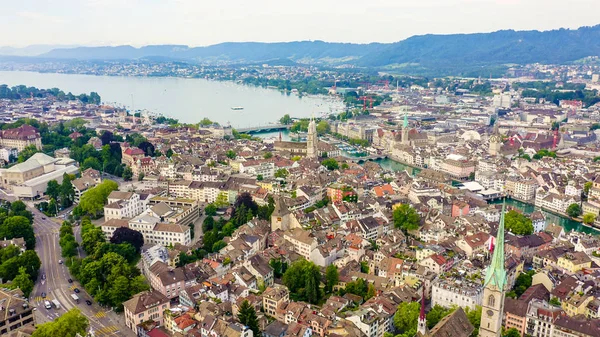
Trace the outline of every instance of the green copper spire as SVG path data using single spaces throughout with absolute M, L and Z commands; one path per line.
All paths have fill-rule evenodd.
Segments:
M 404 115 L 403 128 L 408 128 L 409 124 L 408 123 L 407 113 L 406 111 Z
M 491 263 L 486 271 L 485 286 L 491 285 L 497 287 L 501 291 L 503 291 L 506 284 L 507 274 L 505 268 L 504 243 L 505 213 L 505 201 L 503 201 L 502 209 L 495 246 Z

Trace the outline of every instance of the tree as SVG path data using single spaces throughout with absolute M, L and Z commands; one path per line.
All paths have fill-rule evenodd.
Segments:
M 65 173 L 63 175 L 63 179 L 60 190 L 60 195 L 61 207 L 65 208 L 70 207 L 73 203 L 75 196 L 75 191 L 72 182 L 73 178 L 69 175 Z
M 320 299 L 320 293 L 319 284 L 321 275 L 318 267 L 312 262 L 305 260 L 299 260 L 292 264 L 285 272 L 283 276 L 283 284 L 287 286 L 291 293 L 299 300 L 305 300 L 315 305 Z
M 118 190 L 118 184 L 111 180 L 104 180 L 103 182 L 96 186 L 90 189 L 84 194 L 82 195 L 80 203 L 78 206 L 79 211 L 77 212 L 83 215 L 90 215 L 88 216 L 96 217 L 103 212 L 104 205 L 107 201 L 108 197 L 112 191 Z
M 263 175 L 259 174 L 258 176 L 257 174 L 257 181 L 262 181 L 263 179 Z
M 263 158 L 265 159 L 269 159 L 273 157 L 273 156 L 272 152 L 266 152 L 265 154 L 264 152 Z
M 334 159 L 332 158 L 328 158 L 324 160 L 323 160 L 321 164 L 331 171 L 335 170 L 339 168 L 338 162 Z
M 213 204 L 211 203 L 206 206 L 204 211 L 207 216 L 215 216 L 217 213 L 217 207 Z
M 588 196 L 589 192 L 593 186 L 593 182 L 586 182 L 584 185 L 584 192 L 586 196 L 587 194 Z
M 122 174 L 122 179 L 123 177 L 124 181 L 131 181 L 133 176 L 133 173 L 131 167 L 127 166 L 128 167 L 125 167 Z
M 552 297 L 549 302 L 549 304 L 554 305 L 552 306 L 560 307 L 561 305 L 561 304 L 560 300 L 556 297 Z
M 510 328 L 502 335 L 505 337 L 521 337 L 521 333 L 515 328 Z
M 371 297 L 375 296 L 376 292 L 374 286 L 370 284 L 362 278 L 360 278 L 355 281 L 349 282 L 345 286 L 344 292 L 353 294 L 362 297 L 365 301 L 371 298 Z
M 260 331 L 256 312 L 254 308 L 250 304 L 247 300 L 244 300 L 241 305 L 239 309 L 238 316 L 239 321 L 244 325 L 249 327 L 253 332 L 254 336 L 260 336 Z
M 167 158 L 171 158 L 173 155 L 174 154 L 172 149 L 169 148 L 166 152 L 165 155 Z
M 322 120 L 316 125 L 317 134 L 322 135 L 330 132 L 330 126 L 327 121 L 323 120 Z
M 57 336 L 70 337 L 74 337 L 78 335 L 85 336 L 87 332 L 89 324 L 88 319 L 81 313 L 79 309 L 75 308 L 63 314 L 53 321 L 52 321 L 38 325 L 36 329 L 31 336 L 34 337 L 52 337 Z
M 591 225 L 596 219 L 596 215 L 595 215 L 591 213 L 585 213 L 583 217 L 583 222 L 586 224 Z
M 146 156 L 153 157 L 154 155 L 155 149 L 154 145 L 147 141 L 140 143 L 138 146 L 139 149 L 143 150 Z
M 339 280 L 339 273 L 337 268 L 335 265 L 331 264 L 326 269 L 325 278 L 326 282 L 325 291 L 329 293 L 333 291 L 333 287 L 338 284 Z
M 30 275 L 26 271 L 25 267 L 19 267 L 19 272 L 17 276 L 13 279 L 13 284 L 20 289 L 23 293 L 25 297 L 28 297 L 33 289 L 34 285 L 34 282 L 30 279 Z
M 93 253 L 95 250 L 97 245 L 105 242 L 105 236 L 100 227 L 98 227 L 91 225 L 91 228 L 83 229 L 82 227 L 82 233 L 81 235 L 82 239 L 82 243 L 81 245 L 83 249 L 88 255 Z
M 61 187 L 55 179 L 51 180 L 47 183 L 46 195 L 50 197 L 52 199 L 58 199 L 60 193 L 60 189 Z
M 293 121 L 289 114 L 285 114 L 280 120 L 280 123 L 286 125 L 292 124 Z
M 30 222 L 26 217 L 22 216 L 13 216 L 6 218 L 0 227 L 0 238 L 7 239 L 20 238 L 20 237 L 24 238 L 26 245 L 27 249 L 34 249 L 35 245 L 35 236 L 34 232 L 33 227 Z
M 574 204 L 569 205 L 566 211 L 566 212 L 569 216 L 573 218 L 578 217 L 582 213 L 580 205 L 576 203 L 572 203 Z
M 81 165 L 81 170 L 84 171 L 89 168 L 92 168 L 96 170 L 101 170 L 102 168 L 102 166 L 98 159 L 94 157 L 88 157 L 90 158 L 86 158 Z
M 140 172 L 138 176 L 138 181 L 143 181 L 143 180 L 145 176 L 146 175 L 142 172 Z
M 18 163 L 20 163 L 24 162 L 35 154 L 39 152 L 40 152 L 35 145 L 31 144 L 31 145 L 26 146 L 23 150 L 19 152 L 18 159 L 17 158 Z
M 481 323 L 482 307 L 478 305 L 476 305 L 475 309 L 471 309 L 470 307 L 466 307 L 465 309 L 465 313 L 470 322 L 475 328 L 475 329 L 471 335 L 471 337 L 478 337 L 479 335 L 479 328 Z
M 455 307 L 448 309 L 436 304 L 437 305 L 433 306 L 426 316 L 427 326 L 430 330 L 431 329 L 443 318 L 451 313 L 456 309 Z
M 412 336 L 416 335 L 417 325 L 418 319 L 420 312 L 420 303 L 416 302 L 402 302 L 398 307 L 394 317 L 394 324 L 400 333 Z
M 228 245 L 224 242 L 225 241 L 219 240 L 214 243 L 212 247 L 212 252 L 218 252 L 222 249 Z
M 139 253 L 144 243 L 144 239 L 142 234 L 135 230 L 125 227 L 119 227 L 113 232 L 113 236 L 111 237 L 110 242 L 114 244 L 128 243 L 135 247 L 136 251 Z
M 284 168 L 280 169 L 279 169 L 274 173 L 275 178 L 279 178 L 286 179 L 289 174 L 289 172 Z
M 528 235 L 532 234 L 534 230 L 533 225 L 531 219 L 520 213 L 514 210 L 511 210 L 505 214 L 505 223 L 506 229 L 514 234 L 521 235 Z
M 369 266 L 367 262 L 365 261 L 361 261 L 360 265 L 361 269 L 361 272 L 367 274 L 369 273 Z
M 393 219 L 395 227 L 401 229 L 405 231 L 414 230 L 418 229 L 420 221 L 419 216 L 415 210 L 410 205 L 406 204 L 402 204 L 393 211 Z
M 11 203 L 10 206 L 9 216 L 22 216 L 26 218 L 31 222 L 33 221 L 33 215 L 27 208 L 24 202 L 20 200 L 18 200 Z
M 229 150 L 226 152 L 226 156 L 230 159 L 235 159 L 237 155 L 235 151 L 231 150 Z

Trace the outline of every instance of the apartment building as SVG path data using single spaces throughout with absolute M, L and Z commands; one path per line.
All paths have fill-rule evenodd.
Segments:
M 455 279 L 449 278 L 447 279 L 437 279 L 432 284 L 432 306 L 439 305 L 446 307 L 458 306 L 463 308 L 468 307 L 474 310 L 476 305 L 481 305 L 483 290 L 481 284 L 476 284 L 471 282 L 466 279 Z
M 276 315 L 277 308 L 284 303 L 289 302 L 289 292 L 287 288 L 283 287 L 276 286 L 274 287 L 268 287 L 262 295 L 263 299 L 263 307 L 266 314 L 274 318 Z
M 20 153 L 26 147 L 30 145 L 34 145 L 38 150 L 42 149 L 41 135 L 35 127 L 25 124 L 20 127 L 6 130 L 0 130 L 0 146 L 7 148 L 16 148 Z
M 133 298 L 123 303 L 124 307 L 125 320 L 126 326 L 130 328 L 135 333 L 137 333 L 137 325 L 143 322 L 153 321 L 163 325 L 163 315 L 165 310 L 170 309 L 170 299 L 159 292 L 155 291 L 146 291 L 133 296 Z
M 300 228 L 294 228 L 294 229 L 284 232 L 284 239 L 292 244 L 294 251 L 305 258 L 305 259 L 310 260 L 310 254 L 318 245 L 317 239 L 313 236 L 310 231 L 306 231 Z
M 178 198 L 155 196 L 148 199 L 148 213 L 161 219 L 161 222 L 173 224 L 188 225 L 195 222 L 200 217 L 200 211 L 198 201 L 194 199 Z
M 27 298 L 24 298 L 22 291 L 19 289 L 10 290 L 6 289 L 0 289 L 0 302 L 2 309 L 0 312 L 0 335 L 4 336 L 27 327 L 33 328 L 34 324 L 33 311 L 33 307 L 29 302 Z
M 140 214 L 145 210 L 148 203 L 147 199 L 147 195 L 141 195 L 133 192 L 113 191 L 108 197 L 107 204 L 104 208 L 105 221 L 108 221 L 112 219 L 130 219 Z

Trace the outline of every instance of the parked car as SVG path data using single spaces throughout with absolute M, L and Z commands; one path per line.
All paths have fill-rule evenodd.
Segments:
M 80 290 L 78 288 L 74 288 L 73 291 L 76 293 L 80 293 Z
M 92 305 L 92 302 L 89 300 L 87 300 L 85 301 L 88 306 Z
M 59 264 L 63 264 L 63 260 L 59 260 L 58 262 Z
M 70 277 L 68 280 L 68 283 L 73 283 L 73 281 Z
M 46 298 L 46 293 L 44 292 L 42 292 L 41 295 L 42 298 Z

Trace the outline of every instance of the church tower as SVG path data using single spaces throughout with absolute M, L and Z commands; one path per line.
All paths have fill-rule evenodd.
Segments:
M 428 331 L 427 327 L 425 309 L 425 287 L 423 284 L 423 289 L 421 303 L 420 313 L 418 321 L 417 336 L 426 336 L 428 335 Z
M 407 112 L 405 112 L 402 130 L 402 145 L 409 145 L 409 138 L 408 140 L 409 134 L 409 125 L 407 116 Z
M 494 124 L 494 130 L 492 134 L 489 139 L 489 146 L 488 153 L 493 156 L 495 156 L 499 154 L 503 143 L 502 142 L 502 137 L 499 132 L 497 120 Z
M 271 217 L 271 231 L 276 231 L 274 230 L 280 229 L 284 231 L 290 229 L 291 216 L 289 211 L 286 205 L 285 205 L 281 196 L 275 199 L 275 207 Z
M 507 274 L 505 268 L 504 243 L 504 233 L 505 203 L 503 203 L 501 216 L 496 239 L 496 243 L 491 262 L 486 272 L 482 303 L 482 311 L 480 328 L 479 332 L 481 337 L 500 337 L 501 335 L 505 295 L 505 290 L 507 282 Z
M 311 118 L 311 120 L 308 126 L 307 143 L 307 158 L 317 158 L 318 156 L 318 150 L 317 146 L 318 142 L 316 126 L 315 120 Z

